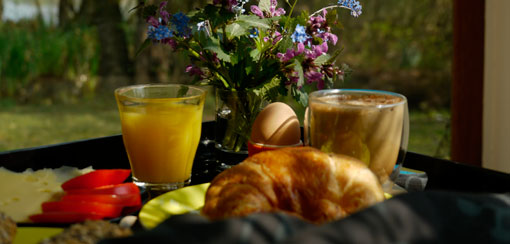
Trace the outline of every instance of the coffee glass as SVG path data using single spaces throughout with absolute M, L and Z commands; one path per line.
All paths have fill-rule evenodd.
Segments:
M 189 184 L 191 179 L 191 171 L 196 151 L 200 140 L 203 110 L 206 92 L 199 88 L 191 86 L 174 84 L 150 84 L 122 87 L 115 90 L 122 128 L 122 136 L 131 166 L 133 182 L 140 187 L 159 192 L 177 189 Z
M 324 152 L 342 154 L 356 158 L 364 162 L 378 178 L 383 186 L 393 183 L 400 171 L 407 148 L 409 129 L 407 101 L 406 97 L 400 94 L 385 91 L 352 89 L 332 89 L 312 92 L 309 96 L 309 106 L 305 114 L 305 144 L 317 148 Z

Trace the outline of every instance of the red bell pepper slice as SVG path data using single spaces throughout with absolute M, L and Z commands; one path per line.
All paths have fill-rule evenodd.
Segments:
M 63 196 L 61 200 L 64 201 L 75 201 L 96 202 L 105 203 L 118 205 L 125 206 L 137 206 L 141 205 L 141 198 L 140 194 L 126 194 L 122 195 L 106 194 L 88 194 L 68 194 Z
M 29 216 L 30 220 L 35 223 L 73 223 L 82 222 L 86 220 L 99 220 L 104 218 L 104 216 L 92 213 L 70 212 L 44 212 L 46 213 L 37 214 Z
M 104 217 L 114 218 L 120 216 L 122 211 L 123 207 L 122 205 L 109 204 L 105 203 L 94 202 L 72 201 L 64 201 L 60 201 L 44 202 L 42 206 L 43 213 L 50 212 L 70 212 L 85 213 L 89 213 L 97 215 Z
M 86 189 L 72 189 L 65 192 L 70 195 L 73 194 L 110 194 L 117 195 L 136 194 L 140 195 L 140 191 L 138 187 L 133 183 L 123 183 L 121 184 L 111 185 L 94 188 Z
M 61 185 L 64 191 L 75 189 L 93 188 L 98 187 L 117 184 L 123 183 L 129 176 L 131 172 L 129 169 L 99 169 L 76 177 L 75 177 L 65 182 Z

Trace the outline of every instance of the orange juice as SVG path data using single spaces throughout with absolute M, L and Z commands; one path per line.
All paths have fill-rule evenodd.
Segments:
M 152 183 L 161 183 L 184 182 L 190 179 L 193 162 L 200 138 L 203 106 L 203 98 L 199 105 L 191 104 L 181 104 L 173 102 L 166 103 L 148 104 L 138 107 L 126 107 L 120 112 L 122 127 L 123 138 L 130 162 L 134 179 L 136 181 Z

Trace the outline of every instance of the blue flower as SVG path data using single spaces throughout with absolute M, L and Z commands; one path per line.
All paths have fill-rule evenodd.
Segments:
M 175 26 L 177 33 L 177 35 L 182 36 L 189 36 L 191 32 L 191 27 L 190 29 L 189 24 L 190 18 L 184 14 L 180 12 L 175 14 L 174 14 L 171 21 L 174 26 Z
M 310 37 L 306 32 L 306 31 L 305 27 L 298 24 L 295 29 L 294 33 L 291 36 L 293 42 L 297 42 L 302 43 L 309 39 Z
M 362 13 L 362 7 L 359 2 L 360 1 L 352 0 L 339 0 L 337 4 L 341 6 L 347 8 L 351 10 L 351 15 L 355 17 L 357 17 L 361 15 Z
M 157 28 L 151 25 L 151 26 L 148 27 L 148 38 L 159 41 L 164 39 L 169 38 L 173 36 L 171 32 L 168 28 L 168 27 L 163 25 L 159 25 Z
M 254 38 L 258 37 L 259 33 L 259 30 L 256 28 L 254 28 L 249 31 L 250 33 L 250 38 Z

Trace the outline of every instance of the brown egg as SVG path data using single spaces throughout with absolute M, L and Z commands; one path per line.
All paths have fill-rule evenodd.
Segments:
M 285 103 L 277 102 L 268 105 L 261 111 L 253 123 L 251 135 L 251 142 L 269 145 L 294 145 L 300 142 L 300 138 L 301 134 L 299 121 L 293 109 Z

